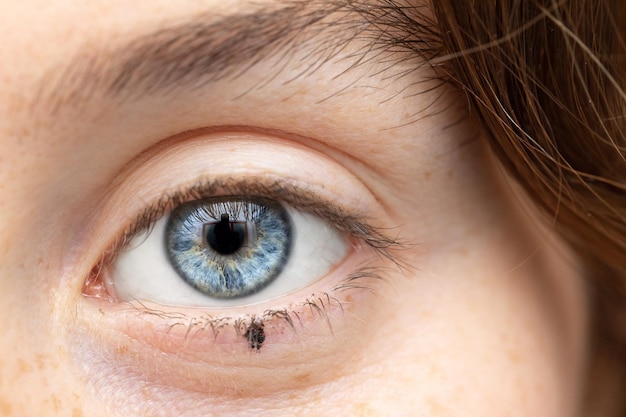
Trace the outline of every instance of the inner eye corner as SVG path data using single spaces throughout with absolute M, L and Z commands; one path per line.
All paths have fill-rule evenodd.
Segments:
M 97 264 L 93 266 L 85 278 L 82 286 L 81 293 L 84 297 L 103 299 L 111 299 L 112 297 L 107 289 L 104 281 L 105 267 L 106 260 L 101 259 Z

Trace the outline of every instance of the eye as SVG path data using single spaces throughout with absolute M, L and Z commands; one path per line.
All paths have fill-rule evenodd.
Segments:
M 227 363 L 240 369 L 250 351 L 263 351 L 265 363 L 283 369 L 317 355 L 320 350 L 347 353 L 366 339 L 352 337 L 381 319 L 376 315 L 379 296 L 385 293 L 403 246 L 398 240 L 399 229 L 389 217 L 389 213 L 355 175 L 327 155 L 280 138 L 246 134 L 218 132 L 192 138 L 184 138 L 147 151 L 122 171 L 85 236 L 100 248 L 85 264 L 89 268 L 82 285 L 81 316 L 88 333 L 96 327 L 106 334 L 93 336 L 106 342 L 106 352 L 115 352 L 119 343 L 138 342 L 134 353 L 150 357 L 156 352 L 166 355 L 174 370 L 185 361 L 210 367 L 219 362 L 227 375 L 232 369 Z M 153 378 L 206 377 L 206 373 L 188 367 L 163 375 L 154 368 Z M 130 358 L 120 360 L 141 374 L 146 374 L 145 363 Z M 235 148 L 238 158 L 214 158 L 214 154 L 232 155 Z M 294 343 L 302 347 L 298 356 L 292 356 Z M 222 371 L 216 371 L 212 383 L 223 378 Z M 290 155 L 276 164 L 276 155 Z
M 105 281 L 109 292 L 121 301 L 143 300 L 169 305 L 214 307 L 237 306 L 266 301 L 302 288 L 328 273 L 331 268 L 347 256 L 349 246 L 345 237 L 322 219 L 271 199 L 260 197 L 231 196 L 199 199 L 177 206 L 166 216 L 157 221 L 151 230 L 139 234 L 130 241 L 127 249 L 118 257 Z
M 380 306 L 391 299 L 394 280 L 402 266 L 404 244 L 399 242 L 401 229 L 385 206 L 346 166 L 324 153 L 290 140 L 254 134 L 216 132 L 173 141 L 147 151 L 122 171 L 84 231 L 92 251 L 84 257 L 85 273 L 70 345 L 78 349 L 73 353 L 95 368 L 110 371 L 110 378 L 98 376 L 91 380 L 103 381 L 103 390 L 108 390 L 112 380 L 137 381 L 181 395 L 252 397 L 317 385 L 328 380 L 326 369 L 336 370 L 351 362 L 354 353 L 370 347 L 373 333 L 385 323 Z M 310 377 L 303 381 L 297 369 L 310 369 Z M 215 158 L 214 155 L 232 155 L 236 149 L 236 157 Z

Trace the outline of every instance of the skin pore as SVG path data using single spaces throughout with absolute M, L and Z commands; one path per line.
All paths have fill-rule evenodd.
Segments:
M 1 307 L 0 414 L 10 416 L 200 416 L 213 415 L 502 416 L 573 416 L 580 409 L 586 369 L 588 306 L 579 266 L 550 228 L 497 165 L 458 91 L 440 81 L 426 61 L 429 54 L 428 7 L 419 5 L 412 11 L 415 27 L 411 43 L 395 42 L 406 22 L 375 2 L 332 2 L 164 1 L 94 1 L 77 3 L 28 1 L 3 4 L 0 92 L 0 302 Z M 153 300 L 120 301 L 104 280 L 115 280 L 115 267 L 139 218 L 157 220 L 183 202 L 206 197 L 243 195 L 275 199 L 330 223 L 350 248 L 345 258 L 300 288 L 250 304 L 224 306 L 164 305 Z M 148 267 L 155 259 L 139 258 Z

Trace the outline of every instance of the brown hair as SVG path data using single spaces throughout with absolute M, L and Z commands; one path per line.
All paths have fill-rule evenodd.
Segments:
M 443 53 L 434 62 L 442 67 L 450 79 L 466 92 L 473 112 L 485 128 L 491 145 L 501 162 L 532 198 L 552 219 L 556 230 L 567 240 L 585 262 L 596 313 L 594 320 L 596 374 L 608 359 L 614 372 L 611 381 L 590 376 L 590 381 L 601 381 L 595 393 L 591 382 L 590 391 L 597 406 L 602 395 L 620 403 L 609 415 L 626 415 L 626 333 L 626 163 L 626 47 L 624 33 L 626 26 L 626 3 L 618 0 L 472 0 L 438 0 L 432 2 L 443 43 Z

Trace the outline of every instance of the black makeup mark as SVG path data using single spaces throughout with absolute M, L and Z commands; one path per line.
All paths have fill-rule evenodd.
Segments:
M 264 329 L 264 325 L 262 321 L 253 320 L 249 324 L 246 331 L 243 336 L 248 342 L 249 348 L 253 350 L 255 349 L 258 351 L 262 346 L 266 338 Z
M 375 267 L 367 264 L 344 279 L 330 292 L 313 293 L 304 301 L 279 309 L 268 309 L 259 314 L 246 314 L 238 317 L 226 316 L 214 316 L 211 312 L 197 307 L 180 311 L 171 311 L 167 307 L 136 300 L 127 303 L 128 307 L 155 329 L 165 329 L 165 335 L 172 335 L 177 341 L 181 335 L 185 341 L 183 346 L 197 338 L 212 338 L 215 342 L 224 331 L 234 331 L 238 338 L 243 338 L 250 350 L 259 352 L 267 340 L 266 328 L 270 328 L 273 334 L 282 335 L 287 330 L 296 334 L 307 325 L 307 321 L 301 318 L 302 314 L 320 318 L 326 323 L 330 333 L 334 334 L 330 313 L 337 312 L 345 313 L 344 303 L 350 304 L 352 300 L 338 298 L 332 294 L 336 291 L 342 293 L 353 291 L 366 291 L 377 295 L 379 286 L 385 282 L 386 268 Z M 161 319 L 154 323 L 153 318 Z M 84 294 L 89 298 L 94 295 Z

